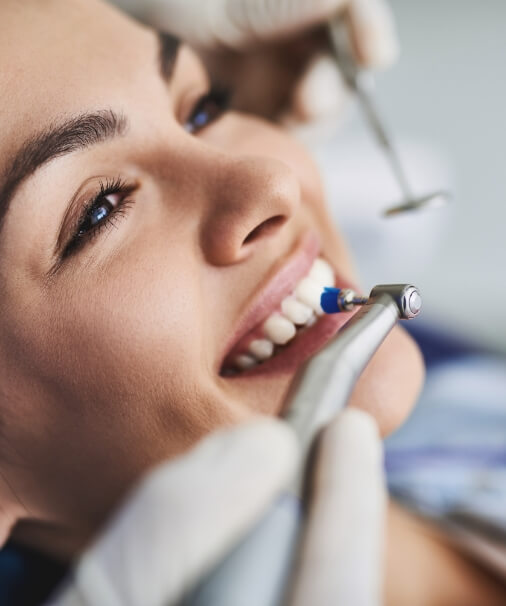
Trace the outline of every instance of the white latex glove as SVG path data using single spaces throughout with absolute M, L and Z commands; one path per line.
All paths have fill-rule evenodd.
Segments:
M 368 68 L 386 68 L 394 62 L 398 54 L 398 45 L 392 13 L 386 0 L 111 0 L 116 4 L 140 16 L 154 26 L 170 31 L 196 47 L 209 50 L 243 50 L 246 68 L 250 68 L 247 55 L 252 54 L 255 47 L 264 49 L 255 58 L 256 65 L 247 71 L 251 73 L 272 71 L 269 81 L 276 85 L 294 70 L 294 62 L 300 62 L 292 87 L 291 106 L 283 114 L 302 121 L 318 120 L 339 112 L 346 96 L 344 84 L 332 58 L 325 50 L 324 35 L 317 44 L 315 29 L 340 14 L 348 21 L 355 55 L 359 63 Z M 244 79 L 245 71 L 236 56 L 223 54 L 222 59 L 224 65 Z M 286 65 L 280 59 L 278 43 L 269 54 L 268 47 L 280 42 L 286 44 Z
M 315 462 L 309 520 L 301 547 L 299 562 L 296 571 L 290 606 L 380 606 L 382 599 L 385 520 L 387 499 L 383 463 L 383 449 L 376 423 L 367 413 L 354 409 L 347 409 L 325 430 L 321 438 Z
M 288 481 L 297 463 L 297 444 L 291 430 L 280 421 L 267 420 L 214 435 L 205 440 L 187 456 L 163 465 L 148 476 L 122 508 L 102 535 L 81 558 L 68 588 L 47 606 L 167 606 L 176 604 L 195 581 L 213 567 L 245 532 L 250 529 Z M 374 422 L 363 412 L 349 410 L 325 431 L 318 457 L 315 490 L 290 606 L 350 606 L 375 606 L 380 604 L 381 578 L 381 554 L 384 496 L 380 442 Z

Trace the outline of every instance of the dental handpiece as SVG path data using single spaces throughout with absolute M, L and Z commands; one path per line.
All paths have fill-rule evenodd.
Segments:
M 305 483 L 310 472 L 310 454 L 322 429 L 344 408 L 358 379 L 376 351 L 399 319 L 409 319 L 417 316 L 421 309 L 421 297 L 414 285 L 377 285 L 371 292 L 369 298 L 358 297 L 354 292 L 337 289 L 326 289 L 322 296 L 323 308 L 332 308 L 332 313 L 341 311 L 339 307 L 348 300 L 342 311 L 349 311 L 356 306 L 362 306 L 339 332 L 337 338 L 312 358 L 303 373 L 285 416 L 286 420 L 293 428 L 301 444 L 301 467 L 291 484 L 250 532 L 203 581 L 190 591 L 181 603 L 186 606 L 281 606 L 286 596 L 304 520 L 302 497 Z

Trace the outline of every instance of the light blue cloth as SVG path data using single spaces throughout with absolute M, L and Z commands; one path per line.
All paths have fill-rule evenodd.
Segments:
M 392 494 L 420 512 L 436 518 L 443 518 L 463 513 L 496 529 L 496 536 L 506 532 L 506 359 L 476 354 L 443 362 L 431 368 L 419 403 L 405 425 L 386 441 L 386 466 L 389 488 Z

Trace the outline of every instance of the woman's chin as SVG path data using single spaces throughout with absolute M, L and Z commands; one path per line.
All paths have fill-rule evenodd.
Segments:
M 362 375 L 351 397 L 350 405 L 368 412 L 376 419 L 382 436 L 386 436 L 400 427 L 410 414 L 418 398 L 423 385 L 425 373 L 422 355 L 417 345 L 403 328 L 397 326 L 381 346 Z

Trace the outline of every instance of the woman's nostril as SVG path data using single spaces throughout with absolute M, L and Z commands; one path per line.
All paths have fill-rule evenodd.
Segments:
M 248 244 L 264 236 L 270 235 L 271 233 L 275 231 L 286 221 L 286 216 L 279 215 L 270 218 L 266 220 L 253 229 L 247 236 L 243 241 L 243 245 Z

